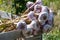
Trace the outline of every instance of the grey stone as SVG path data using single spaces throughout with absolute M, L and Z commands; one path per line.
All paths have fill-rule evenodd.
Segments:
M 12 17 L 13 15 L 13 18 L 17 18 L 18 16 L 11 13 L 10 13 L 3 11 L 0 10 L 0 18 L 11 19 L 12 19 Z
M 19 31 L 15 30 L 17 31 L 13 31 L 2 33 L 0 33 L 0 40 L 14 40 L 20 37 L 20 32 L 22 31 Z

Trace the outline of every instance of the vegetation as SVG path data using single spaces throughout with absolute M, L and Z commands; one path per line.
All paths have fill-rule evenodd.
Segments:
M 54 26 L 52 30 L 48 33 L 46 34 L 47 33 L 43 34 L 43 40 L 60 40 L 60 24 L 59 26 L 60 22 L 59 16 L 55 16 L 54 21 Z
M 25 11 L 26 9 L 26 2 L 30 1 L 35 2 L 35 0 L 0 0 L 0 10 L 5 10 L 3 11 L 11 12 L 15 14 L 17 14 Z M 56 10 L 56 13 L 58 9 L 60 9 L 59 5 L 60 6 L 59 2 L 60 4 L 60 0 L 43 0 L 43 4 L 49 6 L 50 7 L 51 5 L 55 12 Z M 16 13 L 16 11 L 17 11 L 17 12 Z

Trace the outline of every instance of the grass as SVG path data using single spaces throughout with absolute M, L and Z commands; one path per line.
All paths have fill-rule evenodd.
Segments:
M 43 40 L 60 40 L 60 15 L 59 17 L 58 15 L 54 17 L 54 26 L 52 30 L 48 33 L 46 34 L 47 33 L 43 34 Z

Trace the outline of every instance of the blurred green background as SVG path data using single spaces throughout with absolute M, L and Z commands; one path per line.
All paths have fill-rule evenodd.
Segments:
M 59 19 L 60 15 L 57 13 L 59 13 L 60 7 L 60 0 L 43 0 L 43 4 L 53 9 L 56 14 L 54 18 L 54 26 L 52 30 L 48 33 L 46 34 L 45 32 L 43 35 L 43 40 L 60 40 L 60 17 Z M 35 0 L 0 0 L 0 10 L 1 10 L 12 13 L 13 14 L 17 14 L 18 13 L 19 14 L 25 11 L 26 9 L 26 2 L 30 1 L 35 2 Z
M 0 0 L 0 10 L 5 10 L 3 11 L 11 12 L 15 14 L 16 14 L 16 12 L 17 10 L 17 13 L 21 13 L 25 11 L 26 9 L 26 2 L 30 1 L 35 2 L 37 0 Z M 56 12 L 60 9 L 60 3 L 59 5 L 60 1 L 60 0 L 42 0 L 44 5 L 46 5 L 54 9 L 55 13 Z

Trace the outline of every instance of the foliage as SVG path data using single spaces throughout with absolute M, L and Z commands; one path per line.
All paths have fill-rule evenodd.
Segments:
M 31 1 L 35 1 L 33 0 L 14 0 L 13 3 L 12 9 L 13 8 L 15 7 L 16 11 L 15 13 L 19 15 L 18 13 L 24 12 L 26 9 L 26 2 Z
M 56 17 L 55 15 L 54 22 L 55 23 L 53 28 L 50 32 L 46 34 L 45 32 L 43 35 L 43 40 L 60 40 L 60 27 L 59 23 L 60 25 L 60 20 L 58 14 Z
M 31 1 L 35 2 L 35 0 L 0 0 L 0 10 L 3 10 L 8 12 L 12 12 L 12 13 L 16 14 L 16 11 L 18 11 L 18 13 L 24 12 L 26 10 L 26 2 Z M 54 8 L 54 11 L 57 11 L 58 9 L 60 9 L 59 5 L 60 6 L 59 2 L 60 3 L 60 0 L 43 0 L 43 3 L 44 5 L 51 6 Z M 18 6 L 18 8 L 16 9 L 16 6 Z M 52 3 L 52 5 L 50 5 Z M 54 4 L 53 3 L 54 3 Z

